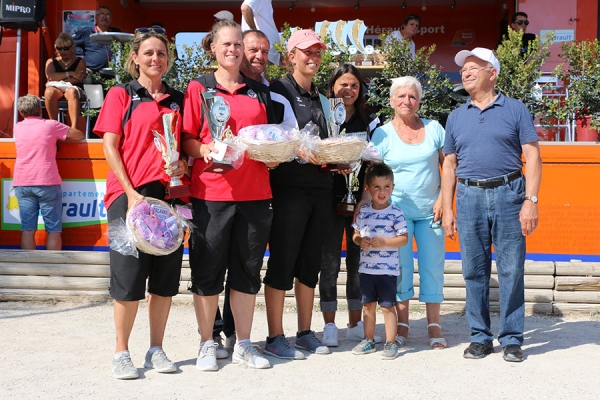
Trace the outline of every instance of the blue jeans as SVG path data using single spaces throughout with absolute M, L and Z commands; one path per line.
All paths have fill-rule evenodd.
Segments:
M 521 232 L 519 214 L 524 200 L 525 186 L 525 178 L 519 178 L 504 185 L 486 189 L 457 183 L 457 226 L 460 242 L 463 275 L 466 283 L 466 314 L 471 332 L 471 342 L 481 343 L 492 347 L 493 337 L 490 326 L 489 301 L 489 283 L 491 271 L 491 252 L 493 244 L 496 261 L 500 290 L 500 325 L 497 339 L 503 347 L 510 345 L 522 345 L 524 326 L 524 265 L 526 248 L 525 239 Z
M 18 200 L 22 231 L 37 231 L 38 217 L 40 211 L 43 218 L 46 232 L 51 233 L 58 233 L 62 232 L 62 196 L 61 185 L 53 185 L 49 186 L 14 186 L 16 196 Z

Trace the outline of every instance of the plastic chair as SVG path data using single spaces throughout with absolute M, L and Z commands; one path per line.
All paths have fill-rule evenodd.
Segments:
M 88 101 L 88 109 L 97 110 L 101 108 L 103 104 L 104 100 L 104 95 L 103 86 L 100 84 L 84 84 L 84 90 L 86 94 Z M 90 135 L 92 128 L 88 122 L 88 126 L 86 128 L 86 139 L 97 138 L 97 137 L 93 135 Z

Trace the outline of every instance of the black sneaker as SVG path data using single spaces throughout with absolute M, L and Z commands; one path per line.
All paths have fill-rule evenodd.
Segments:
M 482 344 L 476 342 L 472 342 L 464 351 L 463 357 L 469 359 L 480 359 L 485 357 L 489 354 L 492 354 L 494 351 L 493 347 Z
M 524 354 L 521 348 L 521 346 L 517 345 L 507 345 L 504 349 L 504 353 L 503 358 L 505 361 L 512 362 L 522 362 L 524 359 Z

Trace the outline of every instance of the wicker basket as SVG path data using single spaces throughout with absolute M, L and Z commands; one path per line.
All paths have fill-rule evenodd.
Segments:
M 296 149 L 300 141 L 299 139 L 295 139 L 287 141 L 270 141 L 251 139 L 242 138 L 242 140 L 247 146 L 247 153 L 249 158 L 258 161 L 266 163 L 279 163 L 291 161 L 295 156 Z
M 352 138 L 330 138 L 321 140 L 317 142 L 316 148 L 313 152 L 318 161 L 323 164 L 335 164 L 350 163 L 358 161 L 360 158 L 361 153 L 366 143 L 364 140 L 357 137 Z
M 126 223 L 134 238 L 136 247 L 143 253 L 155 255 L 167 255 L 172 253 L 180 247 L 183 241 L 184 234 L 182 225 L 175 211 L 166 202 L 147 196 L 144 200 L 139 200 L 128 210 L 126 218 Z M 136 224 L 136 211 L 142 202 L 146 202 L 151 206 L 149 211 L 142 211 L 149 223 L 147 227 L 153 231 L 151 239 L 145 238 L 140 227 L 139 220 Z M 159 235 L 165 230 L 156 229 L 160 222 L 171 217 L 175 217 L 177 226 L 176 230 L 177 234 L 173 234 L 173 239 L 167 240 Z M 156 210 L 160 211 L 161 216 Z

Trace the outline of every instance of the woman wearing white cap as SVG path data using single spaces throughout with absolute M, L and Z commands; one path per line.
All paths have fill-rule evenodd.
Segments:
M 331 173 L 323 171 L 313 155 L 305 165 L 294 161 L 284 163 L 271 171 L 271 185 L 273 196 L 273 219 L 270 238 L 270 254 L 267 273 L 264 280 L 269 334 L 266 341 L 265 353 L 276 357 L 288 359 L 303 359 L 304 355 L 292 347 L 285 337 L 282 322 L 285 292 L 294 288 L 298 312 L 298 329 L 295 347 L 317 354 L 329 354 L 329 348 L 324 346 L 311 329 L 311 324 L 314 296 L 314 289 L 317 285 L 321 262 L 321 253 L 325 223 L 329 215 L 332 182 Z M 319 69 L 322 59 L 321 51 L 328 48 L 313 30 L 296 30 L 291 36 L 287 45 L 288 53 L 286 59 L 289 72 L 284 78 L 271 84 L 270 90 L 289 99 L 300 128 L 311 122 L 318 126 L 320 138 L 327 138 L 327 125 L 318 90 L 312 81 Z

